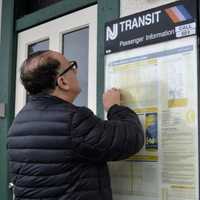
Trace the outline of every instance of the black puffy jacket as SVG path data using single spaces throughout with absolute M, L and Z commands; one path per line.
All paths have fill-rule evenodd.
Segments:
M 140 123 L 135 113 L 126 107 L 116 105 L 112 106 L 108 113 L 108 120 L 104 121 L 98 118 L 88 109 L 84 107 L 77 107 L 56 97 L 45 95 L 38 95 L 30 98 L 30 100 L 17 116 L 12 125 L 9 131 L 8 138 L 8 150 L 11 179 L 14 184 L 14 192 L 17 200 L 111 200 L 112 196 L 110 184 L 110 178 L 106 162 L 111 161 L 124 159 L 137 152 L 142 148 L 144 140 L 143 131 Z

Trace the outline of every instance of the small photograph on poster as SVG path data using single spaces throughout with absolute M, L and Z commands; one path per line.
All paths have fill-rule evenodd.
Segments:
M 147 149 L 157 149 L 158 147 L 158 136 L 157 131 L 158 133 L 157 118 L 157 113 L 146 113 L 145 122 L 146 131 L 145 129 L 146 136 L 146 140 L 145 147 Z

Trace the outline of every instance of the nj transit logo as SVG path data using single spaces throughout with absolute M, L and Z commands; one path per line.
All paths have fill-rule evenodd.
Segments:
M 192 19 L 192 17 L 188 11 L 183 5 L 178 5 L 180 6 L 176 6 L 166 9 L 165 10 L 166 14 L 168 15 L 173 22 L 174 23 L 176 24 L 177 23 L 186 21 Z
M 106 41 L 113 40 L 117 38 L 118 34 L 118 24 L 113 24 L 112 30 L 111 27 L 107 26 L 106 29 Z

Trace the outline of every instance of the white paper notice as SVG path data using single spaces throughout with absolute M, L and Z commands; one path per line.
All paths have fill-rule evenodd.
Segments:
M 122 94 L 122 104 L 128 106 L 136 111 L 143 125 L 145 133 L 145 146 L 137 155 L 133 156 L 127 161 L 119 162 L 115 162 L 110 165 L 113 192 L 115 200 L 190 200 L 199 200 L 198 181 L 198 142 L 197 109 L 197 57 L 196 36 L 158 44 L 135 49 L 113 54 L 107 55 L 105 65 L 106 89 L 113 87 L 121 88 Z

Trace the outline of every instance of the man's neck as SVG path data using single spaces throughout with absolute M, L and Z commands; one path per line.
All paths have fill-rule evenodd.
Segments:
M 51 93 L 52 96 L 56 96 L 56 97 L 61 99 L 67 102 L 73 103 L 74 99 L 71 95 L 65 95 L 61 93 L 57 92 L 55 92 Z

